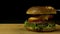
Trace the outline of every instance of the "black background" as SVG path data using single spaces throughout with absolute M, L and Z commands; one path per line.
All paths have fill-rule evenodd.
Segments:
M 29 8 L 32 6 L 51 6 L 55 8 L 56 9 L 60 9 L 60 7 L 59 2 L 60 4 L 59 0 L 46 0 L 48 1 L 44 0 L 24 0 L 16 1 L 18 0 L 14 1 L 1 1 L 1 5 L 0 8 L 1 6 L 0 11 L 0 23 L 22 23 L 28 18 L 28 14 L 27 16 L 25 12 L 27 11 L 28 7 Z M 57 13 L 54 17 L 54 20 L 58 20 L 57 21 L 59 24 L 60 16 L 60 12 L 58 10 Z

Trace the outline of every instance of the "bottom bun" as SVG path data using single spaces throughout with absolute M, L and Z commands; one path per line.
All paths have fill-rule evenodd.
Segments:
M 54 28 L 50 29 L 46 29 L 40 30 L 36 29 L 32 29 L 32 27 L 29 27 L 25 28 L 29 31 L 33 31 L 40 32 L 51 32 L 56 30 Z

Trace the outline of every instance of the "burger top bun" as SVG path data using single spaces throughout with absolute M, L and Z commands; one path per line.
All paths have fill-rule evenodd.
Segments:
M 29 8 L 26 13 L 27 14 L 35 14 L 33 15 L 38 14 L 56 14 L 56 9 L 52 8 L 54 7 L 48 6 L 36 6 Z

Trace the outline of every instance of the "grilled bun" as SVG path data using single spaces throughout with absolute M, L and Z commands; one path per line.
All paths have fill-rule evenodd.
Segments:
M 30 8 L 29 8 L 26 13 L 27 14 L 56 14 L 56 9 L 52 8 L 54 7 L 48 6 L 35 6 Z
M 48 32 L 56 30 L 54 28 L 46 29 L 40 30 L 34 29 L 31 27 L 27 27 L 26 29 L 30 31 L 39 31 Z

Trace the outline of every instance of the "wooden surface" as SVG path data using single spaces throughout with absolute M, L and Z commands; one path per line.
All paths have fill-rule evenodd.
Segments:
M 59 31 L 51 32 L 36 32 L 28 31 L 24 29 L 24 24 L 0 24 L 0 34 L 60 34 L 60 30 L 60 25 L 56 25 L 56 29 L 59 30 Z

